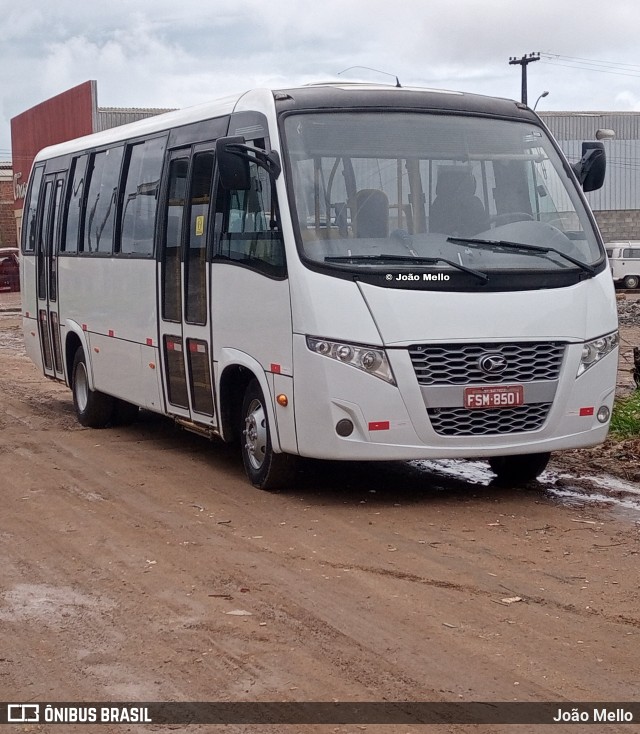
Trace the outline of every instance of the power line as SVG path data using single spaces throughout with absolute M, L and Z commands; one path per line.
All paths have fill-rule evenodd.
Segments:
M 615 71 L 583 66 L 564 64 L 552 61 L 542 61 L 543 64 L 586 71 L 592 71 L 596 72 L 637 78 L 640 76 L 640 72 L 636 74 L 632 73 Z
M 542 64 L 557 66 L 585 71 L 590 71 L 637 78 L 640 76 L 640 66 L 628 64 L 621 65 L 618 67 L 608 62 L 593 62 L 586 60 L 574 59 L 571 57 L 562 57 L 559 55 L 543 55 L 542 60 Z M 637 67 L 637 71 L 633 70 Z
M 582 62 L 589 64 L 614 68 L 619 67 L 628 67 L 638 69 L 640 70 L 640 64 L 632 64 L 623 62 L 605 61 L 592 59 L 588 59 L 583 57 L 575 57 L 559 54 L 554 54 L 547 52 L 542 52 L 541 56 L 545 58 L 554 59 L 579 63 Z

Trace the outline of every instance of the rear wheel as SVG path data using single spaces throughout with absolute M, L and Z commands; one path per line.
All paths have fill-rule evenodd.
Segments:
M 625 288 L 630 289 L 635 289 L 639 287 L 640 281 L 640 276 L 634 275 L 629 275 L 624 278 L 624 284 Z
M 74 406 L 77 418 L 81 425 L 94 428 L 103 428 L 111 422 L 114 406 L 114 399 L 110 396 L 90 388 L 87 365 L 83 349 L 79 346 L 74 358 L 72 373 L 72 389 Z
M 241 448 L 244 467 L 247 475 L 255 487 L 267 490 L 275 490 L 283 488 L 292 482 L 295 475 L 295 457 L 281 453 L 275 453 L 272 448 L 271 433 L 264 397 L 258 382 L 254 379 L 248 385 L 244 397 L 241 416 Z
M 535 479 L 544 471 L 550 459 L 551 454 L 547 452 L 538 454 L 516 455 L 500 457 L 491 457 L 489 460 L 490 469 L 496 474 L 499 481 L 505 483 L 522 484 Z

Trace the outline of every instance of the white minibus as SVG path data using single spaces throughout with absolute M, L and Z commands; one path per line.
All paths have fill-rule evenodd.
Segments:
M 602 143 L 584 143 L 582 159 L 570 166 L 538 116 L 520 102 L 446 91 L 329 83 L 279 90 L 258 89 L 217 102 L 148 119 L 47 148 L 36 156 L 25 206 L 22 248 L 23 321 L 27 352 L 45 376 L 69 385 L 80 424 L 97 428 L 134 421 L 140 408 L 171 416 L 182 428 L 239 443 L 246 473 L 253 484 L 266 490 L 291 485 L 296 457 L 370 461 L 484 457 L 502 481 L 527 482 L 542 473 L 552 451 L 594 445 L 605 439 L 614 398 L 618 337 L 614 291 L 603 244 L 582 191 L 601 187 L 605 163 Z
M 616 285 L 621 285 L 628 289 L 636 289 L 640 284 L 640 241 L 616 241 L 605 244 L 613 279 Z

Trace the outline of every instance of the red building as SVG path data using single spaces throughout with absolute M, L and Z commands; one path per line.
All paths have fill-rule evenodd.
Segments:
M 97 82 L 92 80 L 83 83 L 45 101 L 25 111 L 11 120 L 12 157 L 13 171 L 9 213 L 14 222 L 14 243 L 19 240 L 22 212 L 31 166 L 37 153 L 44 147 L 168 111 L 164 109 L 135 109 L 101 108 L 97 107 Z M 2 193 L 0 208 L 5 209 L 5 197 Z M 4 221 L 5 214 L 0 214 L 0 222 Z
M 13 247 L 17 245 L 17 241 L 14 211 L 14 196 L 13 187 L 12 166 L 11 162 L 0 162 L 0 247 Z

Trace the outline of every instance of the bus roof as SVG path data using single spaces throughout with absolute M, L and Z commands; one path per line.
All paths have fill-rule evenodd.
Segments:
M 274 102 L 278 111 L 301 109 L 391 108 L 462 112 L 537 120 L 536 116 L 528 107 L 512 100 L 447 90 L 345 82 L 316 83 L 298 87 L 279 89 L 259 88 L 190 107 L 161 114 L 47 147 L 40 151 L 35 158 L 37 162 L 121 141 L 161 132 L 185 125 L 227 115 L 240 110 L 254 110 L 264 112 L 273 108 Z

